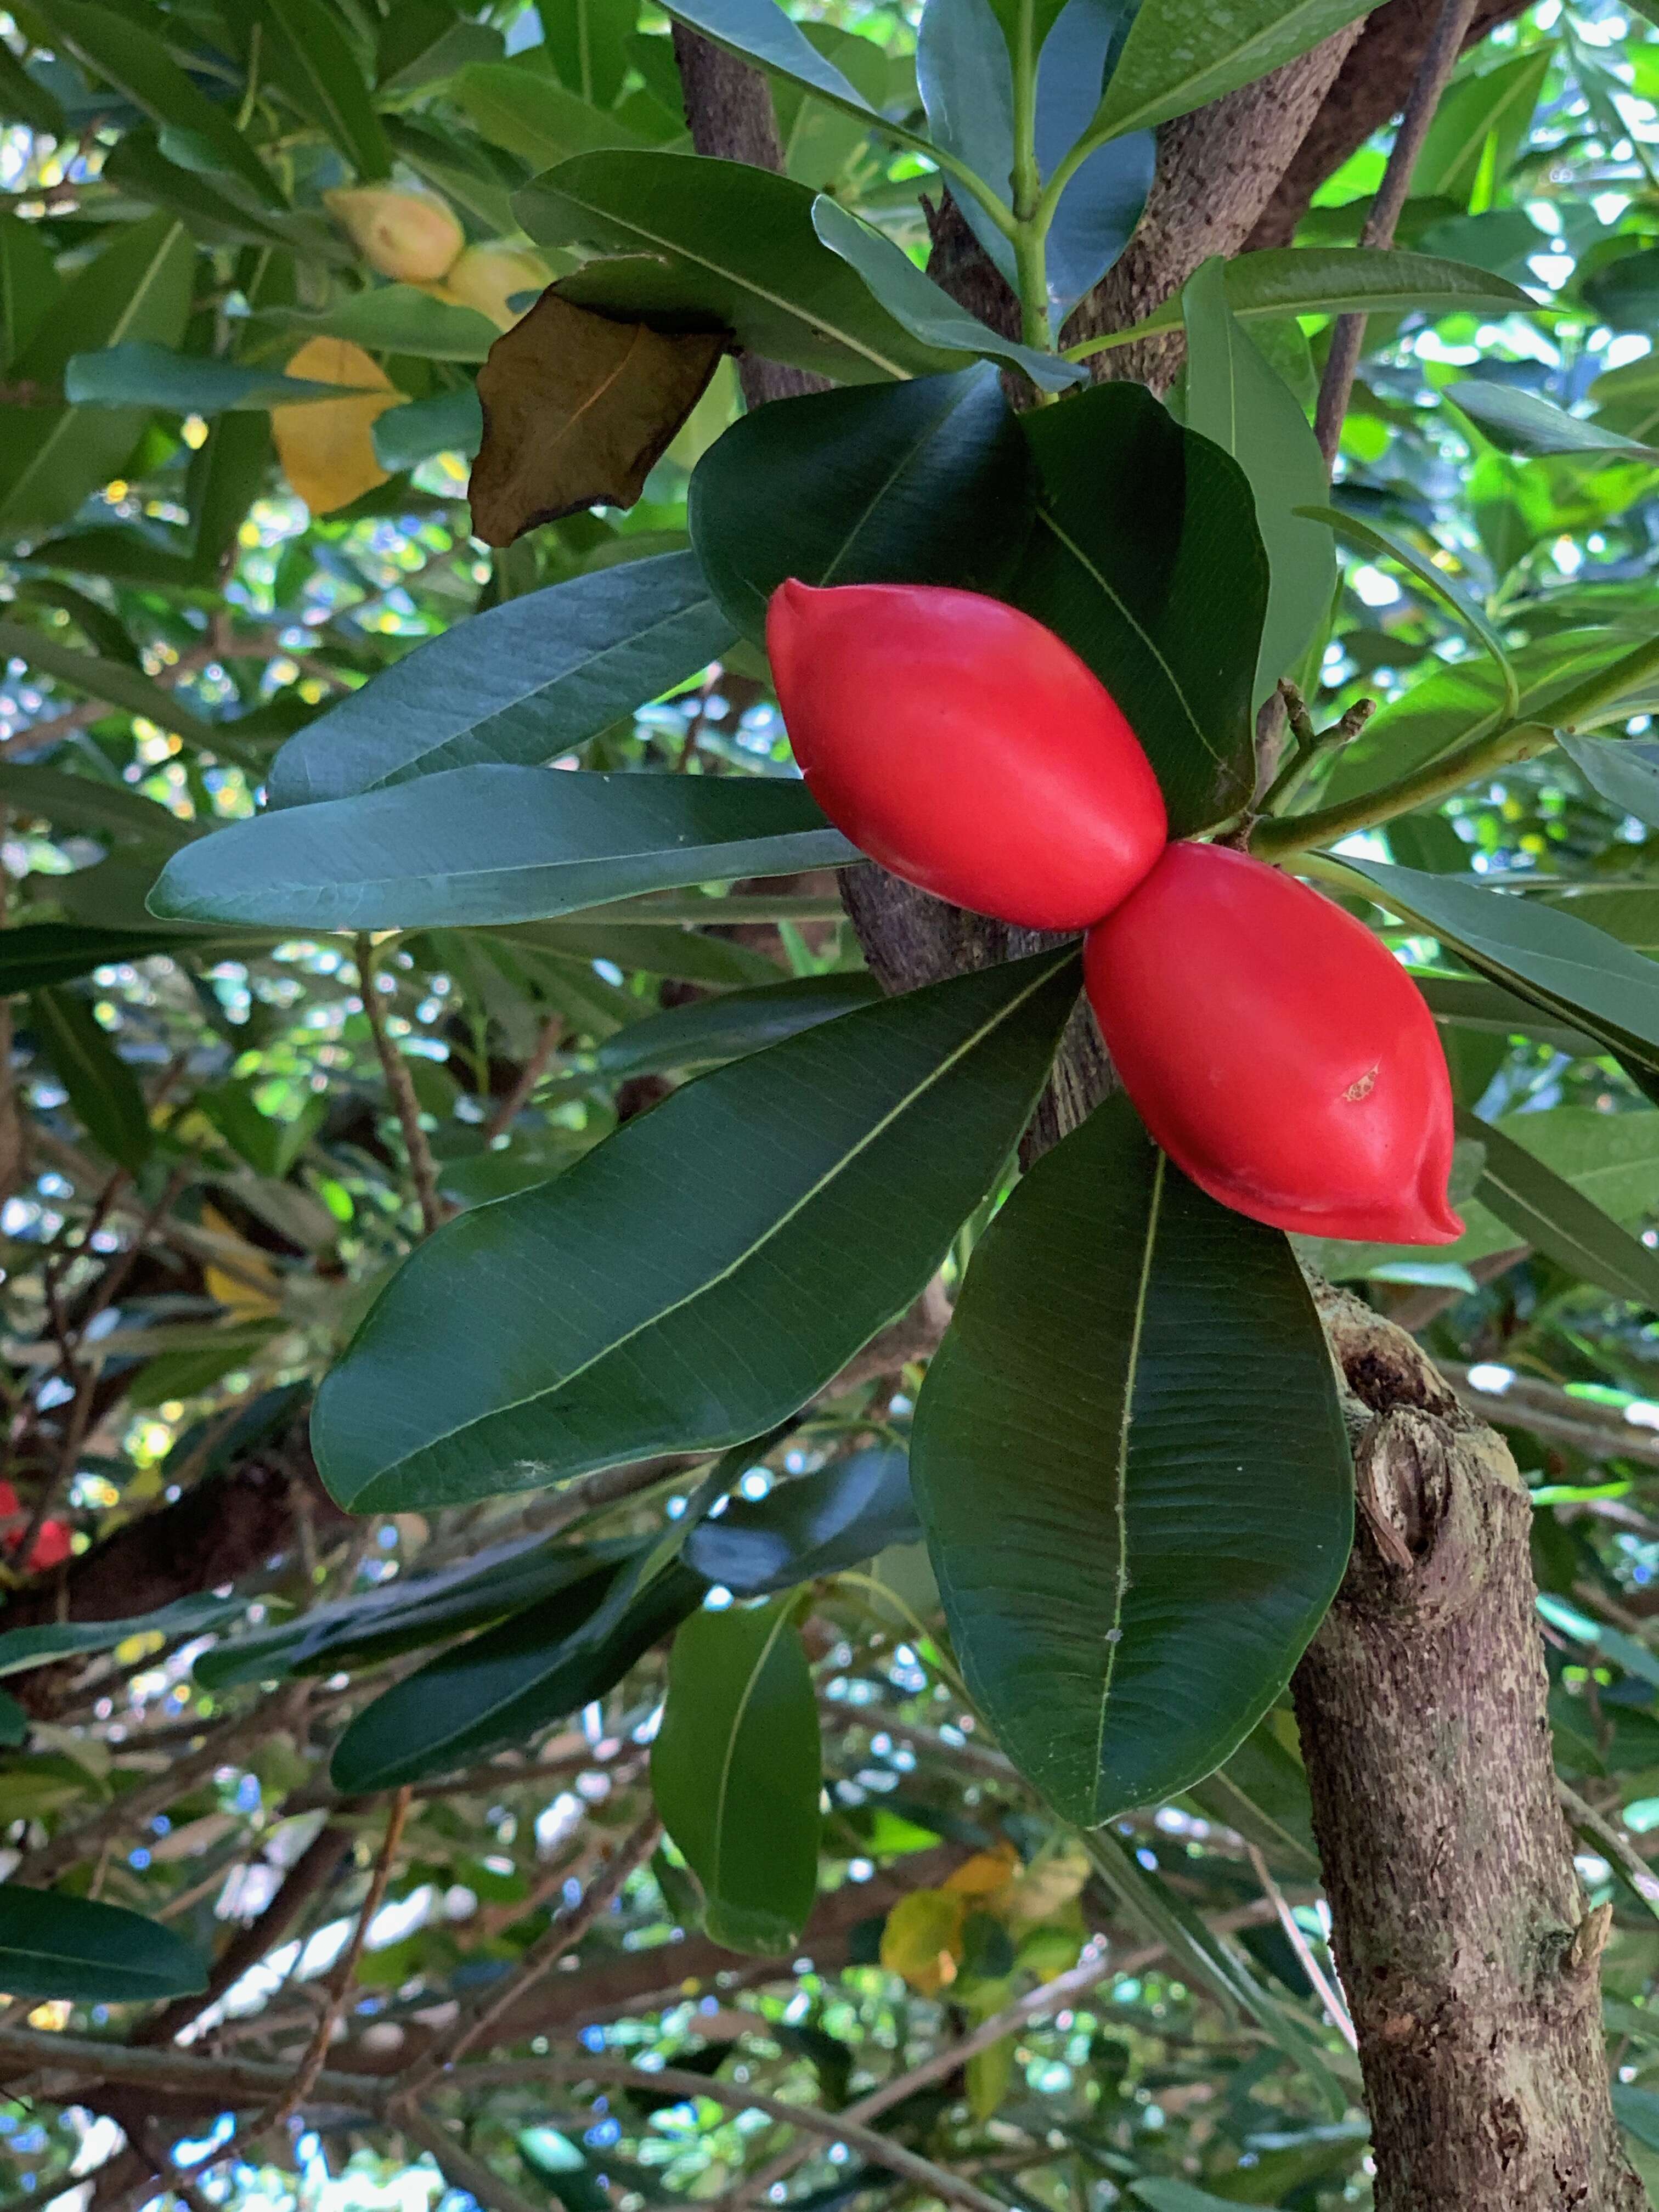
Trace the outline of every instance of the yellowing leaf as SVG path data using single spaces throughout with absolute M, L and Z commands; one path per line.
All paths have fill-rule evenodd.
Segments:
M 209 1294 L 240 1320 L 265 1318 L 280 1311 L 283 1284 L 258 1249 L 240 1237 L 228 1220 L 210 1206 L 203 1206 L 202 1226 L 234 1246 L 234 1273 L 204 1263 L 204 1279 Z M 269 1283 L 268 1292 L 257 1285 Z
M 884 1968 L 901 1976 L 920 1993 L 932 1996 L 955 1981 L 961 1957 L 962 1934 L 967 1904 L 962 1895 L 943 1889 L 917 1890 L 901 1899 L 890 1911 L 883 1932 L 880 1957 Z
M 349 398 L 272 409 L 270 416 L 273 439 L 288 482 L 313 514 L 325 514 L 347 505 L 389 479 L 375 456 L 372 428 L 380 414 L 405 400 L 371 356 L 350 341 L 320 336 L 308 340 L 289 360 L 285 370 L 293 377 L 358 388 Z
M 1049 1919 L 1079 1896 L 1089 1878 L 1091 1865 L 1080 1845 L 1062 1841 L 1043 1853 L 1015 1881 L 1000 1905 L 1009 1920 L 1035 1923 Z
M 1019 1859 L 1012 1846 L 1004 1842 L 989 1851 L 975 1854 L 950 1875 L 944 1886 L 947 1891 L 985 1902 L 997 1898 L 1019 1874 Z
M 727 346 L 723 334 L 662 332 L 578 308 L 548 290 L 528 313 L 494 343 L 477 382 L 485 428 L 469 485 L 474 532 L 489 545 L 506 546 L 531 528 L 597 503 L 629 507 L 640 498 L 648 472 L 690 415 Z
M 970 2110 L 975 2119 L 982 2124 L 989 2121 L 1001 2103 L 1008 2087 L 1013 2067 L 1015 2039 L 1011 2034 L 970 2057 L 965 2068 L 965 2084 Z

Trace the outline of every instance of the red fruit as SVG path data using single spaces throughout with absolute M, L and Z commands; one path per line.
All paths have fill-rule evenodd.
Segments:
M 1178 1166 L 1213 1198 L 1260 1221 L 1312 1236 L 1404 1243 L 1443 1243 L 1462 1232 L 1445 1196 L 1454 1142 L 1453 1106 L 1445 1062 L 1432 1018 L 1407 973 L 1364 925 L 1292 878 L 1229 848 L 1176 842 L 1135 892 L 1087 937 L 1085 985 L 1110 1054 L 1151 1134 Z
M 40 1573 L 58 1565 L 70 1556 L 72 1547 L 70 1532 L 67 1525 L 60 1520 L 48 1519 L 43 1524 L 25 1570 L 28 1573 Z
M 791 579 L 777 587 L 768 611 L 767 645 L 781 705 L 802 775 L 827 816 L 859 847 L 891 872 L 954 903 L 1031 928 L 1066 931 L 1085 927 L 1114 908 L 1152 868 L 1169 834 L 1161 790 L 1132 728 L 1104 687 L 1060 639 L 1026 614 L 981 595 L 936 586 L 874 585 L 815 589 Z
M 15 1515 L 21 1510 L 19 1500 L 14 1487 L 9 1481 L 0 1479 L 0 1520 Z

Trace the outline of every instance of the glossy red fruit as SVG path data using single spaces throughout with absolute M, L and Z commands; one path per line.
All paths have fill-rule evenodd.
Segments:
M 1221 1202 L 1267 1224 L 1310 1235 L 1400 1243 L 1444 1243 L 1462 1231 L 1446 1197 L 1454 1139 L 1453 1104 L 1443 1054 L 1431 1013 L 1406 972 L 1364 925 L 1291 877 L 1228 848 L 1174 843 L 1142 884 L 1087 938 L 1086 989 L 1121 1078 L 1155 1140 L 1194 1182 Z
M 994 599 L 958 590 L 921 586 L 861 585 L 817 589 L 790 580 L 775 590 L 768 612 L 767 646 L 783 715 L 803 777 L 826 814 L 857 846 L 893 872 L 952 902 L 1027 927 L 1064 931 L 1085 927 L 1115 907 L 1154 864 L 1169 833 L 1161 791 L 1133 731 L 1104 687 L 1060 640 L 1030 617 Z
M 72 1549 L 71 1534 L 66 1523 L 55 1519 L 48 1519 L 43 1524 L 24 1571 L 31 1573 L 41 1573 L 60 1564 L 70 1556 Z M 15 1545 L 21 1540 L 21 1530 L 13 1540 Z

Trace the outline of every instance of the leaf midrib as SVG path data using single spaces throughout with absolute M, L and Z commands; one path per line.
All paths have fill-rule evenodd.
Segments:
M 432 1437 L 404 1456 L 373 1471 L 361 1488 L 364 1489 L 475 1429 L 518 1412 L 571 1386 L 599 1364 L 733 1277 L 790 1225 L 867 1150 L 973 1051 L 1010 1019 L 1076 955 L 1069 945 L 1016 996 L 999 1007 L 914 1085 L 760 1235 L 722 1267 L 604 1346 L 565 1375 L 520 1397 L 507 1401 Z
M 711 1865 L 711 1887 L 717 1899 L 724 1895 L 722 1863 L 731 1775 L 744 1719 L 760 1680 L 781 1634 L 789 1623 L 789 1607 L 787 1602 L 780 1604 L 776 1619 L 750 1673 L 729 1729 L 715 1792 L 715 1811 Z

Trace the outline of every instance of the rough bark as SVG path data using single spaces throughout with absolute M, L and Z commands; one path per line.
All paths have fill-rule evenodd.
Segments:
M 1370 15 L 1245 244 L 1251 250 L 1288 246 L 1319 186 L 1404 106 L 1438 10 L 1438 0 L 1395 0 Z M 1482 0 L 1463 45 L 1466 52 L 1499 24 L 1522 14 L 1529 0 Z
M 1460 2212 L 1640 2212 L 1649 2200 L 1625 2158 L 1612 2113 L 1602 2045 L 1598 1970 L 1611 1908 L 1588 1909 L 1557 1795 L 1528 1545 L 1529 1503 L 1506 1445 L 1457 1401 L 1411 1338 L 1346 1293 L 1322 1297 L 1327 1330 L 1344 1374 L 1354 1442 L 1360 1530 L 1342 1591 L 1295 1677 L 1295 1698 L 1340 1969 L 1357 2031 L 1373 2131 L 1378 2212 L 1456 2207 Z

